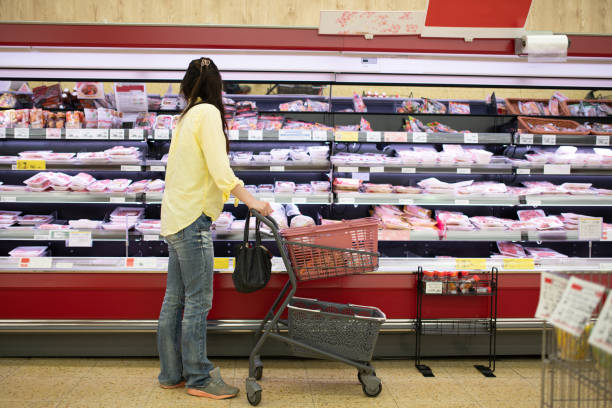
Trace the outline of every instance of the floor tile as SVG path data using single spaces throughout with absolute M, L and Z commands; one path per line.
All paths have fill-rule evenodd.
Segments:
M 219 408 L 227 408 L 231 405 L 231 400 L 223 400 L 219 401 L 206 398 L 192 396 L 188 394 L 184 388 L 167 390 L 156 387 L 151 393 L 147 402 L 144 406 L 148 408 L 161 408 L 174 407 L 189 408 L 193 407 L 202 408 L 212 407 Z M 240 398 L 244 394 L 240 393 L 236 398 Z
M 105 377 L 109 378 L 128 377 L 155 378 L 159 375 L 159 360 L 154 358 L 148 359 L 129 359 L 105 358 L 103 359 L 98 359 L 96 364 L 91 369 L 88 375 L 92 377 Z
M 0 358 L 0 380 L 5 377 L 11 374 L 16 370 L 26 364 L 27 364 L 30 359 L 28 358 Z
M 77 358 L 31 358 L 27 363 L 22 365 L 10 375 L 19 377 L 46 376 L 75 376 L 79 377 L 88 375 L 91 370 L 97 363 L 97 359 Z
M 474 401 L 462 402 L 445 401 L 443 402 L 428 400 L 422 400 L 407 399 L 403 400 L 398 400 L 396 401 L 398 408 L 481 408 L 480 404 Z
M 3 406 L 4 401 L 53 401 L 58 402 L 74 388 L 80 379 L 72 377 L 52 377 L 48 376 L 34 377 L 15 377 L 11 376 L 3 379 L 0 389 L 0 406 Z
M 59 402 L 55 401 L 2 401 L 0 405 L 3 408 L 56 408 Z
M 147 379 L 124 377 L 114 378 L 96 377 L 94 378 L 83 378 L 66 396 L 61 402 L 69 401 L 74 403 L 107 402 L 114 402 L 116 406 L 122 406 L 130 404 L 143 404 L 147 402 L 154 387 L 157 387 L 157 379 Z
M 415 401 L 450 402 L 458 403 L 459 402 L 474 402 L 474 397 L 457 380 L 449 378 L 435 378 L 425 378 L 417 380 L 407 380 L 403 382 L 395 382 L 387 383 L 387 388 L 391 393 L 396 401 L 403 401 L 411 399 Z

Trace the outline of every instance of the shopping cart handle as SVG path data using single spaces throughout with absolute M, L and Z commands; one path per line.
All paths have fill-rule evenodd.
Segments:
M 278 230 L 279 228 L 277 223 L 273 217 L 267 216 L 265 217 L 258 212 L 258 211 L 254 209 L 250 209 L 250 213 L 254 216 L 260 221 L 264 224 L 268 226 L 273 232 Z

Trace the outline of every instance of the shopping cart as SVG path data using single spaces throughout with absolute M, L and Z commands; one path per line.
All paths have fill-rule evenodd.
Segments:
M 596 319 L 600 317 L 601 302 L 595 310 L 582 335 L 577 337 L 559 328 L 551 328 L 545 324 L 543 329 L 542 358 L 543 363 L 541 401 L 541 408 L 580 408 L 584 407 L 597 408 L 612 407 L 612 356 L 601 349 L 591 346 L 588 342 L 589 335 Z M 554 274 L 565 279 L 571 276 L 602 285 L 607 288 L 608 296 L 612 296 L 612 272 L 596 271 L 588 272 L 573 272 L 569 274 Z
M 251 210 L 252 214 L 269 228 L 274 237 L 289 278 L 259 327 L 256 337 L 256 344 L 249 357 L 249 375 L 246 380 L 247 399 L 251 405 L 258 405 L 262 397 L 262 388 L 257 382 L 263 376 L 263 365 L 259 353 L 266 340 L 271 339 L 282 341 L 290 345 L 296 355 L 323 358 L 339 361 L 357 368 L 359 381 L 365 394 L 375 398 L 382 390 L 382 384 L 370 363 L 380 328 L 386 317 L 379 309 L 372 307 L 333 303 L 310 299 L 294 297 L 299 281 L 336 277 L 373 271 L 378 268 L 377 237 L 377 221 L 369 218 L 357 220 L 345 221 L 339 224 L 311 227 L 294 228 L 280 232 L 274 218 L 264 217 L 255 210 Z M 288 308 L 288 321 L 280 319 Z M 280 334 L 286 330 L 288 334 Z

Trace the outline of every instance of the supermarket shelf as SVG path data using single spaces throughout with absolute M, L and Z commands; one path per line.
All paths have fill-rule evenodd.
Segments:
M 296 204 L 331 204 L 331 197 L 330 193 L 307 194 L 308 193 L 277 193 L 273 194 L 257 193 L 253 196 L 261 200 L 282 204 L 287 204 L 291 203 Z M 233 204 L 233 200 L 231 198 L 227 204 Z
M 104 193 L 82 192 L 51 191 L 43 192 L 14 191 L 0 191 L 0 202 L 37 203 L 41 202 L 44 203 L 125 203 L 144 204 L 144 195 L 133 193 Z
M 400 143 L 442 143 L 465 144 L 508 144 L 512 143 L 512 133 L 446 133 L 406 132 L 386 132 L 374 131 L 366 132 L 336 131 L 334 135 L 334 140 L 338 142 L 377 142 Z
M 70 232 L 81 231 L 90 232 L 92 241 L 125 241 L 126 237 L 126 231 L 106 230 L 101 229 L 91 230 L 58 230 L 54 231 L 34 229 L 15 230 L 11 229 L 0 230 L 0 240 L 40 241 L 64 241 L 68 240 Z M 139 233 L 130 232 L 129 235 L 132 236 Z
M 144 141 L 147 134 L 143 129 L 59 129 L 51 128 L 41 129 L 19 128 L 7 128 L 9 129 L 0 128 L 0 138 L 27 140 L 93 140 L 97 141 L 104 140 L 133 141 Z
M 536 195 L 520 196 L 520 206 L 535 206 L 533 207 L 542 206 L 612 206 L 612 196 L 602 195 L 576 195 L 565 194 L 561 195 Z
M 264 165 L 254 162 L 251 164 L 240 164 L 233 162 L 231 164 L 233 171 L 254 171 L 277 172 L 328 172 L 330 169 L 330 164 L 328 161 L 314 162 L 297 162 L 286 161 L 282 162 L 271 162 Z
M 75 161 L 53 161 L 45 160 L 45 170 L 66 171 L 110 171 L 133 172 L 139 172 L 146 171 L 142 161 L 110 161 L 103 163 L 87 163 Z M 16 161 L 15 163 L 2 162 L 0 165 L 0 170 L 10 170 L 23 171 L 17 168 Z
M 278 130 L 230 130 L 228 136 L 229 140 L 234 141 L 321 141 L 325 142 L 334 140 L 334 136 L 332 131 L 322 130 L 283 129 Z
M 612 166 L 605 166 L 601 165 L 597 166 L 575 165 L 567 164 L 539 164 L 520 161 L 514 161 L 514 172 L 519 175 L 539 174 L 562 175 L 612 175 Z
M 513 206 L 519 204 L 519 197 L 512 195 L 474 195 L 460 196 L 449 194 L 397 194 L 342 192 L 337 191 L 335 202 L 339 204 L 376 205 L 384 204 L 397 205 L 409 205 L 413 204 L 422 205 L 450 205 L 457 206 L 461 205 L 478 206 Z
M 478 164 L 452 165 L 426 165 L 422 164 L 418 165 L 386 165 L 381 164 L 352 166 L 354 165 L 341 165 L 335 164 L 336 171 L 340 173 L 386 173 L 421 174 L 444 173 L 469 174 L 512 174 L 512 165 L 504 159 L 492 160 L 491 164 L 482 165 Z
M 587 146 L 610 147 L 610 135 L 578 135 L 556 134 L 536 134 L 516 133 L 514 136 L 514 143 L 518 145 L 543 145 L 560 146 L 564 145 L 581 146 Z

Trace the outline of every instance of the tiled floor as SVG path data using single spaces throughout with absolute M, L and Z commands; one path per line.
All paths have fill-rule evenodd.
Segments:
M 451 359 L 440 359 L 423 361 L 433 369 L 436 378 L 425 378 L 414 368 L 414 360 L 377 360 L 372 363 L 383 383 L 382 393 L 376 398 L 368 398 L 363 394 L 354 368 L 334 362 L 290 359 L 284 360 L 264 359 L 264 378 L 259 382 L 263 389 L 261 407 L 314 408 L 322 407 L 337 408 L 381 407 L 448 408 L 539 408 L 541 364 L 539 359 L 502 359 L 497 363 L 496 378 L 485 378 L 471 366 L 482 361 Z M 135 407 L 142 408 L 181 407 L 249 407 L 244 390 L 244 380 L 248 372 L 248 359 L 213 359 L 214 364 L 220 366 L 224 380 L 241 388 L 239 396 L 233 400 L 215 401 L 190 396 L 182 389 L 166 390 L 159 388 L 156 379 L 159 367 L 158 359 L 74 358 L 0 358 L 0 408 L 76 408 Z

